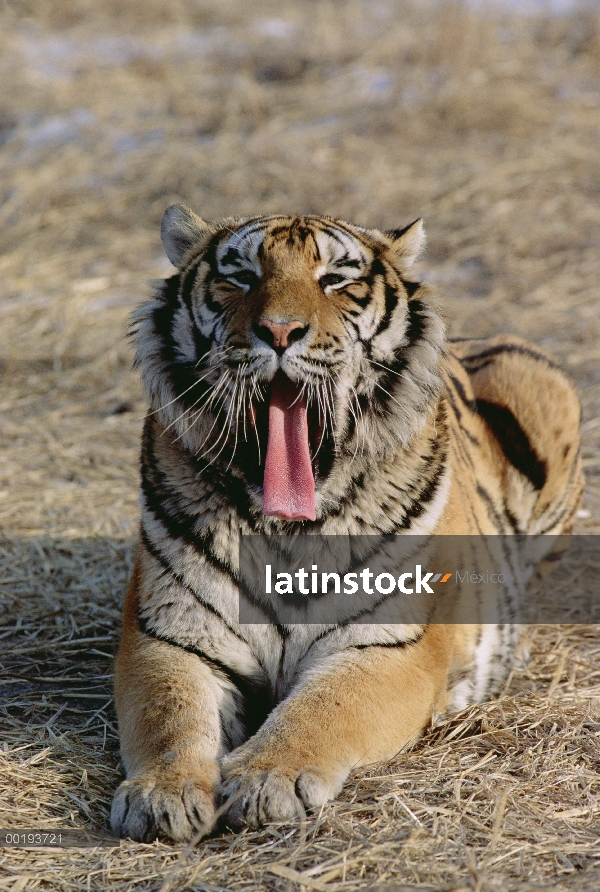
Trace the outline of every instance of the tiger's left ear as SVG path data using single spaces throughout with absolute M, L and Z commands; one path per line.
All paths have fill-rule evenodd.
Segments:
M 426 239 L 423 224 L 423 220 L 420 218 L 402 229 L 385 231 L 385 234 L 393 240 L 390 249 L 405 269 L 409 268 L 421 252 L 425 245 Z

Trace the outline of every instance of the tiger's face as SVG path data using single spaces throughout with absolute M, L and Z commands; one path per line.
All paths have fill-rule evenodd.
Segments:
M 427 291 L 406 276 L 424 241 L 421 220 L 394 234 L 364 230 L 330 218 L 270 216 L 208 225 L 190 211 L 176 204 L 166 211 L 160 230 L 168 257 L 180 270 L 138 315 L 137 357 L 152 404 L 166 428 L 174 429 L 184 445 L 207 464 L 241 476 L 263 500 L 263 513 L 291 520 L 314 519 L 325 510 L 327 479 L 341 462 L 354 474 L 361 462 L 398 445 L 406 447 L 423 424 L 439 388 L 438 367 L 444 329 L 425 299 Z

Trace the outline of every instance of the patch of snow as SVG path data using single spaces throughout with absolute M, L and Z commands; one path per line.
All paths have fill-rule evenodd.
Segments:
M 297 25 L 280 18 L 269 18 L 267 19 L 261 19 L 255 22 L 254 27 L 255 31 L 264 36 L 273 38 L 284 39 L 293 35 L 297 30 Z

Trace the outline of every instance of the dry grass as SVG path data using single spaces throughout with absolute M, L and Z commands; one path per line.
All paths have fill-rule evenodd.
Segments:
M 561 19 L 477 16 L 458 4 L 431 7 L 392 0 L 281 0 L 271 3 L 114 0 L 100 4 L 86 0 L 5 0 L 0 25 L 0 270 L 1 276 L 0 513 L 5 539 L 0 549 L 0 630 L 3 702 L 0 708 L 0 827 L 105 827 L 111 795 L 121 775 L 110 689 L 111 660 L 137 519 L 137 451 L 143 404 L 124 333 L 129 309 L 146 294 L 146 280 L 169 270 L 158 240 L 158 220 L 169 201 L 182 200 L 207 217 L 259 211 L 320 211 L 387 228 L 424 215 L 431 242 L 421 270 L 444 291 L 450 333 L 481 335 L 511 330 L 536 340 L 564 364 L 578 385 L 584 409 L 584 457 L 588 484 L 580 532 L 600 533 L 600 253 L 600 92 L 600 19 L 594 11 Z M 595 626 L 532 628 L 531 662 L 515 672 L 503 697 L 452 719 L 390 765 L 354 774 L 340 799 L 302 827 L 271 827 L 261 833 L 217 836 L 191 851 L 126 843 L 114 850 L 4 851 L 0 855 L 0 890 L 65 890 L 412 889 L 429 890 L 596 889 L 600 886 L 599 647 Z

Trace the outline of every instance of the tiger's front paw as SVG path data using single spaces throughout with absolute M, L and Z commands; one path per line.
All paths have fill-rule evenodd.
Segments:
M 114 796 L 111 811 L 111 827 L 117 836 L 130 838 L 140 842 L 150 842 L 159 837 L 175 842 L 184 842 L 199 834 L 208 833 L 212 828 L 215 808 L 213 791 L 210 786 L 196 779 L 162 778 L 153 774 L 147 774 L 121 783 Z
M 272 822 L 295 822 L 305 817 L 307 811 L 320 808 L 325 802 L 335 797 L 341 788 L 343 780 L 327 778 L 320 772 L 309 768 L 293 772 L 278 767 L 268 770 L 253 770 L 249 768 L 242 775 L 236 771 L 228 776 L 226 770 L 219 796 L 224 808 L 223 822 L 234 830 L 246 827 L 257 828 Z

